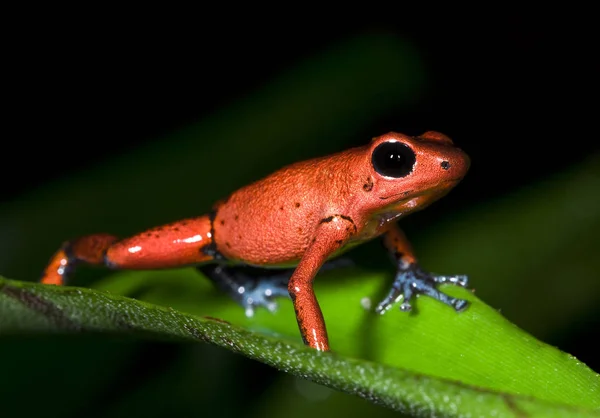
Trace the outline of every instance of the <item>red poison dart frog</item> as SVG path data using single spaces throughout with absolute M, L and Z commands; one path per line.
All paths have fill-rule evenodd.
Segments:
M 468 284 L 466 275 L 436 275 L 426 272 L 419 266 L 408 241 L 396 222 L 399 218 L 425 207 L 446 194 L 466 175 L 470 159 L 446 136 L 435 131 L 412 137 L 393 132 L 374 138 L 369 144 L 332 155 L 293 164 L 234 192 L 226 199 L 217 203 L 209 214 L 160 226 L 121 240 L 110 234 L 88 235 L 66 242 L 50 261 L 42 276 L 41 283 L 63 285 L 76 264 L 83 263 L 106 266 L 113 269 L 158 269 L 194 265 L 218 287 L 226 291 L 251 314 L 256 306 L 275 310 L 274 297 L 291 296 L 300 332 L 305 343 L 318 350 L 330 350 L 324 318 L 313 289 L 313 281 L 321 266 L 332 266 L 329 260 L 350 248 L 379 236 L 396 261 L 397 272 L 389 293 L 375 309 L 382 314 L 401 298 L 400 310 L 411 310 L 411 298 L 421 293 L 449 305 L 459 312 L 467 308 L 467 301 L 450 297 L 435 288 L 438 283 L 450 283 L 464 287 Z

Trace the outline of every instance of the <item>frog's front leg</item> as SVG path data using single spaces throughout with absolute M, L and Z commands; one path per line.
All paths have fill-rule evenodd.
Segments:
M 420 267 L 415 257 L 411 246 L 406 237 L 396 223 L 383 236 L 385 246 L 393 256 L 397 264 L 397 272 L 391 288 L 388 294 L 379 304 L 376 308 L 377 313 L 384 314 L 397 301 L 402 297 L 401 310 L 409 312 L 412 308 L 411 301 L 412 297 L 418 294 L 424 294 L 451 306 L 458 312 L 465 310 L 469 303 L 465 300 L 451 297 L 436 288 L 439 283 L 451 283 L 465 288 L 468 284 L 468 279 L 466 275 L 437 275 L 426 272 Z
M 357 231 L 352 218 L 342 215 L 333 215 L 322 219 L 299 263 L 288 283 L 288 290 L 293 302 L 299 329 L 304 342 L 311 347 L 321 351 L 329 351 L 329 342 L 324 319 L 313 288 L 313 279 L 327 258 L 346 243 L 348 239 Z

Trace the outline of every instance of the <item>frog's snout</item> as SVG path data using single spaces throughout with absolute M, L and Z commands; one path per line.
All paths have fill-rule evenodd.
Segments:
M 460 180 L 465 176 L 469 169 L 470 165 L 470 159 L 466 153 L 456 147 L 451 153 L 447 153 L 444 157 L 439 159 L 440 169 L 446 174 L 443 174 L 451 179 L 456 179 Z

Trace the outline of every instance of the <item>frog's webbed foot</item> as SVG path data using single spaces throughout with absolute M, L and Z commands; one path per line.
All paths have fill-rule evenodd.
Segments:
M 245 308 L 246 316 L 250 317 L 254 315 L 254 309 L 257 307 L 264 307 L 271 312 L 277 311 L 278 305 L 274 299 L 277 297 L 285 297 L 289 298 L 287 283 L 291 275 L 286 272 L 279 275 L 273 276 L 259 280 L 246 288 L 242 286 L 238 290 L 241 299 L 240 304 Z
M 388 294 L 379 304 L 376 308 L 377 313 L 382 314 L 389 310 L 393 304 L 403 298 L 399 308 L 403 311 L 409 311 L 412 309 L 411 300 L 416 294 L 423 294 L 433 298 L 452 307 L 458 312 L 465 310 L 469 303 L 465 300 L 451 297 L 437 289 L 437 285 L 443 283 L 449 283 L 464 287 L 468 286 L 468 279 L 466 275 L 435 275 L 424 271 L 419 267 L 417 263 L 412 263 L 405 267 L 400 267 L 393 282 L 392 286 Z
M 239 304 L 244 308 L 247 317 L 252 317 L 257 307 L 263 307 L 272 312 L 276 311 L 278 307 L 277 301 L 273 300 L 277 297 L 289 297 L 287 285 L 293 271 L 289 269 L 281 270 L 264 269 L 246 266 L 229 266 L 214 264 L 197 266 L 197 268 L 213 282 L 216 287 L 226 292 Z

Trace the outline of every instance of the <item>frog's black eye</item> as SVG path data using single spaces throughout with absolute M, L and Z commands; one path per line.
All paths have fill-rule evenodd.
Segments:
M 412 170 L 416 160 L 415 154 L 411 148 L 400 142 L 384 142 L 375 148 L 372 154 L 372 164 L 376 172 L 387 177 L 401 178 L 409 174 Z

